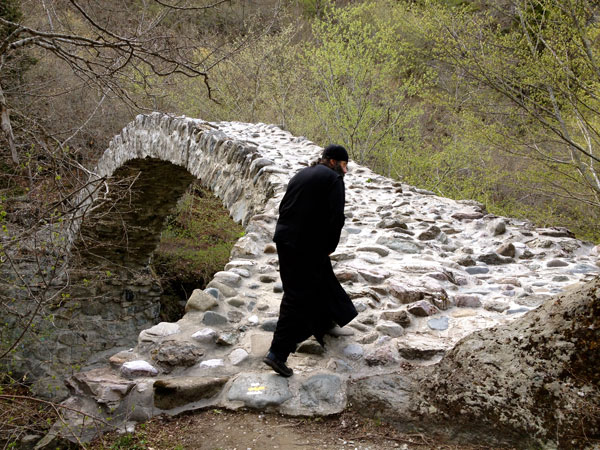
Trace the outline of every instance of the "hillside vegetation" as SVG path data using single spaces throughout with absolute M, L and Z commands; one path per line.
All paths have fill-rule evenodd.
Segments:
M 66 209 L 64 202 L 114 134 L 138 112 L 158 110 L 207 119 L 274 123 L 323 145 L 334 141 L 348 146 L 353 159 L 381 173 L 452 198 L 471 198 L 482 202 L 493 213 L 530 219 L 540 226 L 569 226 L 580 238 L 600 241 L 600 190 L 598 146 L 599 12 L 595 1 L 565 2 L 556 0 L 454 1 L 404 1 L 370 0 L 350 3 L 304 0 L 282 4 L 233 2 L 202 9 L 199 1 L 183 0 L 170 9 L 165 2 L 102 2 L 46 2 L 9 0 L 1 5 L 2 69 L 2 204 L 4 221 L 16 220 L 13 199 L 25 194 L 31 213 L 46 214 L 38 208 L 50 198 Z

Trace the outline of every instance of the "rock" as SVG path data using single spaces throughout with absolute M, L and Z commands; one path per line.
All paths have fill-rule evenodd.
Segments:
M 236 288 L 240 287 L 242 279 L 240 275 L 236 273 L 229 271 L 219 271 L 221 272 L 216 272 L 213 279 L 230 287 Z
M 354 300 L 353 298 L 353 303 L 358 313 L 362 312 L 366 310 L 368 306 L 368 301 L 371 299 L 367 299 L 355 298 Z
M 271 406 L 276 406 L 280 405 L 292 397 L 288 384 L 288 379 L 275 374 L 267 374 L 259 373 L 257 374 L 242 374 L 234 380 L 227 394 L 227 399 L 230 401 L 241 402 L 244 406 L 254 409 L 262 409 Z
M 342 411 L 346 405 L 346 400 L 341 380 L 337 375 L 323 374 L 319 374 L 311 377 L 301 384 L 298 392 L 300 407 L 307 408 L 312 413 L 316 415 L 329 414 L 336 412 Z
M 362 346 L 358 344 L 354 343 L 348 345 L 343 348 L 343 354 L 347 357 L 351 359 L 356 360 L 360 359 L 363 355 L 364 352 Z
M 199 289 L 195 289 L 192 293 L 186 304 L 185 308 L 185 312 L 198 311 L 204 312 L 216 308 L 218 305 L 218 303 L 213 295 L 211 295 Z
M 162 366 L 180 366 L 189 367 L 195 364 L 204 353 L 203 349 L 192 343 L 186 342 L 168 341 L 163 343 L 156 349 L 152 351 L 153 359 Z
M 302 353 L 314 355 L 320 355 L 324 354 L 325 350 L 317 341 L 311 339 L 301 342 L 298 347 L 297 352 Z
M 259 281 L 263 283 L 274 283 L 277 279 L 278 278 L 272 275 L 262 275 L 259 277 Z
M 244 313 L 240 311 L 237 310 L 227 311 L 227 318 L 229 322 L 235 323 L 239 323 L 244 317 Z
M 248 270 L 250 270 L 256 265 L 256 261 L 246 260 L 248 259 L 244 259 L 240 260 L 232 260 L 226 264 L 224 269 L 227 271 L 231 270 L 234 268 L 240 268 Z
M 561 237 L 574 238 L 575 236 L 571 231 L 564 227 L 550 227 L 548 228 L 538 228 L 537 231 L 540 235 L 544 236 L 557 237 Z
M 411 323 L 411 320 L 408 314 L 405 310 L 395 310 L 393 311 L 386 311 L 382 312 L 380 316 L 380 320 L 391 321 L 400 325 L 404 328 L 409 327 Z
M 122 376 L 129 378 L 148 377 L 152 377 L 158 375 L 158 370 L 146 361 L 140 360 L 135 361 L 130 361 L 123 364 L 120 371 Z
M 408 229 L 408 227 L 404 220 L 398 219 L 385 219 L 381 221 L 376 225 L 377 228 L 388 229 L 393 228 Z
M 482 218 L 484 214 L 480 212 L 459 212 L 452 214 L 451 217 L 457 220 L 463 221 L 464 220 L 474 220 Z
M 440 311 L 438 308 L 427 301 L 421 300 L 422 301 L 415 302 L 411 304 L 407 307 L 408 312 L 418 317 L 425 317 L 433 315 L 439 313 Z
M 587 264 L 576 264 L 573 268 L 569 270 L 570 273 L 575 274 L 585 274 L 598 273 L 599 271 L 598 267 L 600 267 L 600 265 L 597 267 L 592 266 Z
M 203 291 L 206 293 L 212 296 L 216 299 L 219 300 L 220 296 L 220 293 L 218 289 L 214 288 L 207 288 Z
M 510 315 L 513 314 L 521 314 L 530 311 L 530 308 L 521 306 L 519 307 L 512 307 L 507 310 L 506 309 L 506 314 Z
M 372 252 L 384 257 L 388 256 L 391 252 L 386 247 L 379 245 L 370 245 L 366 246 L 362 246 L 356 249 L 357 251 L 366 252 Z
M 213 279 L 212 281 L 208 283 L 207 288 L 212 288 L 217 289 L 220 294 L 227 298 L 234 297 L 238 294 L 238 290 L 233 288 L 218 281 Z
M 216 343 L 217 345 L 226 346 L 230 346 L 235 345 L 236 342 L 237 344 L 238 339 L 238 335 L 235 333 L 221 333 L 217 338 Z
M 370 344 L 374 342 L 378 339 L 379 335 L 376 331 L 371 333 L 367 334 L 357 339 L 358 344 Z
M 455 306 L 459 307 L 478 308 L 482 306 L 481 300 L 478 296 L 474 295 L 456 295 L 453 299 Z
M 157 380 L 154 384 L 154 406 L 163 410 L 167 410 L 214 397 L 219 393 L 227 381 L 227 378 L 189 377 L 178 377 L 176 378 Z
M 460 341 L 427 376 L 422 375 L 420 411 L 432 411 L 431 420 L 448 417 L 456 429 L 485 431 L 486 436 L 501 435 L 510 440 L 512 446 L 518 448 L 583 448 L 589 444 L 588 436 L 600 434 L 600 425 L 595 414 L 588 413 L 600 405 L 599 381 L 600 347 L 588 344 L 598 341 L 600 326 L 600 276 L 591 282 L 555 297 L 538 308 L 507 324 L 474 332 Z
M 139 355 L 131 350 L 124 350 L 110 357 L 109 360 L 110 363 L 113 367 L 120 368 L 120 366 L 126 362 L 135 360 L 140 359 Z
M 379 284 L 383 282 L 390 275 L 389 272 L 385 271 L 368 270 L 364 269 L 359 269 L 358 271 L 359 275 L 369 283 L 375 284 Z
M 489 272 L 489 268 L 488 268 L 484 266 L 476 266 L 472 267 L 468 267 L 464 270 L 471 275 L 481 274 L 485 274 Z
M 200 362 L 200 367 L 203 368 L 207 368 L 211 369 L 214 368 L 223 367 L 224 363 L 223 359 L 220 359 L 216 358 L 218 359 L 213 359 L 205 360 Z
M 116 375 L 109 370 L 102 368 L 76 373 L 69 379 L 67 383 L 73 391 L 76 391 L 79 395 L 86 394 L 91 394 L 97 403 L 113 408 L 118 405 L 129 393 L 135 385 L 134 381 L 124 379 Z
M 509 305 L 503 302 L 496 300 L 488 300 L 483 303 L 483 305 L 484 309 L 490 311 L 498 312 L 501 313 L 509 309 Z
M 448 329 L 449 323 L 449 319 L 445 316 L 441 316 L 443 317 L 429 319 L 427 323 L 428 327 L 433 330 L 442 331 Z
M 376 347 L 365 355 L 365 359 L 366 363 L 370 366 L 382 366 L 387 365 L 394 364 L 399 362 L 399 356 L 397 348 L 394 344 L 390 343 L 389 344 Z
M 503 219 L 498 219 L 493 221 L 488 225 L 488 229 L 493 236 L 503 235 L 506 231 L 506 223 Z
M 202 343 L 214 343 L 217 337 L 217 333 L 214 329 L 210 328 L 204 328 L 194 333 L 191 337 L 195 340 Z
M 138 339 L 139 342 L 154 342 L 159 340 L 162 338 L 176 334 L 180 333 L 180 328 L 178 324 L 174 323 L 162 322 L 148 329 L 141 332 Z
M 515 299 L 515 303 L 532 308 L 536 308 L 550 299 L 550 295 L 546 294 L 541 294 L 539 295 L 529 295 L 520 297 Z
M 228 358 L 231 364 L 235 366 L 237 366 L 243 363 L 248 357 L 249 356 L 247 351 L 241 348 L 239 348 L 234 350 L 229 354 Z
M 406 423 L 410 426 L 401 428 L 405 432 L 418 429 L 418 416 L 414 412 L 415 401 L 413 393 L 419 390 L 419 381 L 414 381 L 413 377 L 408 377 L 404 374 L 387 373 L 383 375 L 377 375 L 361 377 L 348 385 L 348 400 L 357 411 L 374 412 L 379 419 L 389 421 L 400 427 Z
M 231 254 L 231 258 L 241 258 L 239 259 L 248 258 L 257 258 L 261 253 L 260 249 L 256 241 L 252 239 L 252 235 L 248 234 L 238 240 L 232 249 Z
M 388 321 L 383 321 L 376 326 L 376 330 L 381 333 L 388 336 L 393 337 L 398 337 L 404 335 L 404 328 L 400 325 L 394 322 Z
M 511 243 L 505 243 L 496 249 L 496 253 L 502 256 L 508 257 L 510 258 L 514 258 L 516 254 L 516 250 L 515 246 Z
M 332 261 L 344 261 L 351 260 L 355 258 L 355 256 L 353 253 L 336 251 L 329 256 Z
M 227 303 L 232 306 L 237 307 L 241 307 L 245 305 L 246 303 L 247 302 L 243 299 L 239 297 L 232 297 L 227 300 Z
M 384 245 L 393 250 L 400 253 L 407 254 L 416 254 L 421 252 L 423 248 L 422 246 L 414 242 L 408 241 L 404 239 L 395 238 L 384 236 L 377 239 L 377 243 Z
M 494 252 L 490 253 L 484 254 L 478 257 L 477 260 L 490 265 L 500 265 L 514 263 L 514 260 L 511 258 L 503 257 Z
M 438 356 L 445 355 L 446 350 L 438 341 L 433 342 L 421 340 L 417 342 L 398 342 L 398 352 L 401 357 L 410 360 L 430 360 Z
M 497 280 L 498 285 L 499 284 L 505 284 L 517 287 L 521 287 L 521 283 L 518 278 L 512 277 L 504 277 L 506 278 L 501 278 Z
M 276 328 L 278 321 L 277 317 L 274 319 L 268 319 L 262 322 L 259 328 L 265 331 L 274 332 Z
M 398 281 L 393 279 L 388 279 L 388 289 L 391 295 L 403 304 L 411 303 L 421 299 L 425 296 L 423 293 L 415 289 L 406 287 Z
M 218 313 L 212 311 L 208 311 L 204 313 L 202 321 L 205 325 L 213 326 L 224 325 L 228 323 L 228 319 L 224 316 Z
M 276 282 L 273 287 L 273 292 L 276 293 L 282 293 L 283 291 L 283 287 L 281 282 Z
M 334 271 L 337 279 L 340 283 L 344 283 L 350 281 L 354 281 L 352 282 L 358 281 L 358 273 L 354 270 L 347 268 L 343 268 Z
M 248 278 L 252 275 L 251 274 L 248 270 L 240 268 L 233 268 L 229 271 L 231 272 L 239 275 L 240 277 L 244 278 Z
M 252 332 L 250 339 L 251 351 L 250 353 L 254 356 L 258 356 L 262 357 L 266 355 L 270 347 L 273 336 L 272 333 L 260 332 Z
M 348 364 L 344 361 L 340 359 L 330 359 L 325 367 L 329 370 L 334 371 L 340 373 L 349 373 L 353 371 L 353 370 L 352 366 Z
M 432 273 L 427 273 L 426 276 L 443 282 L 453 282 L 454 284 L 454 279 L 453 275 L 449 272 L 430 272 Z
M 21 437 L 17 443 L 16 449 L 17 447 L 20 450 L 29 450 L 34 448 L 37 442 L 41 440 L 43 437 L 42 435 L 32 434 L 26 434 L 25 436 Z
M 546 263 L 546 267 L 552 268 L 555 267 L 565 267 L 569 265 L 567 262 L 558 259 L 555 259 L 551 260 Z
M 435 226 L 431 226 L 425 231 L 421 233 L 417 236 L 418 239 L 422 241 L 432 240 L 439 236 L 441 232 L 441 231 L 439 227 Z
M 453 306 L 452 301 L 448 297 L 447 293 L 442 289 L 438 291 L 434 291 L 426 294 L 425 299 L 440 310 L 446 310 Z
M 461 266 L 468 267 L 475 266 L 476 264 L 475 260 L 472 257 L 468 256 L 464 256 L 459 258 L 455 261 Z

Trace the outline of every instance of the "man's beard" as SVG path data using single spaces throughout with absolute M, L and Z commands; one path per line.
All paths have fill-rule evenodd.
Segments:
M 341 166 L 341 164 L 338 160 L 335 165 L 331 168 L 343 177 L 345 176 L 345 174 Z

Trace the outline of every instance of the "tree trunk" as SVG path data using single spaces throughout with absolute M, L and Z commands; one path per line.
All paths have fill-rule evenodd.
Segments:
M 14 136 L 10 119 L 9 111 L 3 91 L 2 87 L 0 82 L 0 106 L 1 126 L 2 130 L 5 134 L 11 151 L 12 160 L 15 165 L 19 163 L 19 159 L 18 154 L 16 150 Z

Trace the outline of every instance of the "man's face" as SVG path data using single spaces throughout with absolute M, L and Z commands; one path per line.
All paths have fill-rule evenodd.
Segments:
M 338 173 L 343 177 L 347 172 L 348 171 L 347 166 L 348 162 L 346 161 L 339 161 L 332 159 L 329 160 L 330 164 L 330 167 Z

